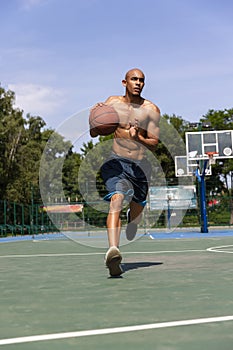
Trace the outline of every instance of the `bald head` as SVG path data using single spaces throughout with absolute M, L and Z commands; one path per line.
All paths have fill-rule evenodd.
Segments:
M 125 75 L 125 79 L 126 81 L 128 77 L 129 78 L 135 75 L 137 76 L 138 74 L 145 79 L 145 76 L 143 72 L 141 72 L 143 71 L 137 68 L 132 68 L 134 69 L 130 69 Z
M 141 101 L 141 93 L 145 84 L 145 76 L 143 72 L 139 69 L 137 68 L 132 68 L 134 69 L 130 69 L 126 74 L 125 77 L 122 81 L 123 86 L 127 89 L 126 90 L 125 95 L 130 102 L 133 99 L 135 103 L 135 101 Z

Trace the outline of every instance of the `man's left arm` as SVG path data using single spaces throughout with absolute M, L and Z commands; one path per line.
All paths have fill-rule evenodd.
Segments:
M 159 140 L 159 136 L 160 130 L 159 125 L 160 117 L 160 113 L 159 108 L 155 106 L 150 112 L 150 117 L 146 132 L 142 131 L 144 130 L 140 131 L 140 127 L 139 125 L 138 135 L 137 135 L 139 142 L 146 146 L 149 150 L 154 151 L 155 151 L 157 145 Z

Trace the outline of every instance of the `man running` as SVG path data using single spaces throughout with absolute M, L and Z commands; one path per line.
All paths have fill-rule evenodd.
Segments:
M 124 199 L 129 200 L 129 209 L 127 213 L 127 218 L 128 222 L 126 230 L 126 236 L 130 241 L 135 237 L 138 225 L 141 219 L 143 209 L 146 203 L 151 170 L 151 166 L 145 155 L 146 150 L 155 151 L 159 138 L 159 130 L 160 110 L 154 103 L 141 97 L 141 93 L 145 84 L 145 77 L 143 72 L 139 68 L 135 68 L 128 71 L 122 81 L 125 91 L 124 96 L 111 96 L 103 103 L 96 104 L 100 106 L 104 104 L 113 106 L 118 113 L 120 122 L 114 134 L 112 153 L 111 157 L 101 166 L 101 174 L 105 184 L 108 193 L 105 199 L 110 201 L 109 212 L 107 218 L 107 227 L 109 247 L 105 257 L 105 261 L 111 276 L 120 276 L 123 272 L 121 265 L 122 257 L 119 248 L 121 228 L 121 223 L 120 216 Z M 93 138 L 98 135 L 93 128 L 89 133 Z

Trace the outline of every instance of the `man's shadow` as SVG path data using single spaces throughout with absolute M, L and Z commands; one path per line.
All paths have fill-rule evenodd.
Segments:
M 134 270 L 141 268 L 145 268 L 148 267 L 161 265 L 164 263 L 162 262 L 130 262 L 126 263 L 122 263 L 121 265 L 123 270 L 123 274 L 127 272 L 127 271 Z M 108 278 L 110 279 L 120 279 L 124 278 L 124 275 L 119 275 L 121 276 L 112 276 Z
M 122 267 L 125 273 L 126 272 L 132 270 L 136 270 L 136 269 L 149 267 L 154 266 L 162 265 L 164 263 L 160 262 L 129 262 L 127 263 L 122 263 Z

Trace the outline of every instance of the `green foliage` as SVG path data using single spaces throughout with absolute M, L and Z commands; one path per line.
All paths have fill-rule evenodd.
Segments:
M 14 93 L 10 91 L 6 91 L 0 87 L 0 153 L 1 160 L 0 163 L 0 198 L 6 198 L 11 187 L 14 182 L 17 178 L 17 175 L 19 171 L 18 156 L 17 158 L 18 152 L 23 143 L 24 137 L 24 120 L 22 116 L 22 112 L 13 108 L 15 97 Z
M 62 179 L 65 196 L 68 200 L 68 201 L 73 202 L 82 201 L 82 196 L 79 189 L 78 179 L 80 166 L 81 164 L 82 158 L 81 154 L 73 153 L 71 149 L 66 156 L 63 166 L 63 177 Z
M 208 111 L 206 115 L 203 116 L 200 120 L 201 123 L 206 122 L 210 122 L 212 130 L 232 130 L 233 128 L 233 108 L 231 109 L 218 110 L 216 111 L 212 110 L 212 109 Z
M 182 120 L 182 118 L 174 115 L 170 116 L 166 114 L 162 116 L 160 123 L 160 139 L 155 152 L 155 156 L 161 169 L 155 167 L 152 176 L 152 182 L 156 184 L 163 178 L 175 178 L 174 165 L 174 160 L 175 156 L 180 155 L 185 155 L 186 151 L 184 141 L 184 135 L 186 126 L 186 122 Z
M 217 110 L 217 111 L 210 109 L 200 120 L 201 123 L 205 123 L 210 124 L 210 130 L 233 130 L 233 108 L 231 109 Z M 227 178 L 232 178 L 233 164 L 233 159 L 225 159 L 216 163 L 216 164 L 213 168 L 213 172 L 212 178 L 218 179 L 218 185 L 214 187 L 216 187 L 230 195 L 230 191 Z
M 65 141 L 63 136 L 56 132 L 52 132 L 44 148 L 43 153 L 40 160 L 40 191 L 43 201 L 44 202 L 57 201 L 61 201 L 65 200 L 64 196 L 63 175 L 63 169 L 64 163 L 70 161 L 70 158 L 66 156 L 72 153 L 72 145 L 70 141 Z M 68 195 L 67 190 L 65 195 L 69 196 Z M 67 171 L 67 165 L 66 167 L 66 173 Z
M 6 91 L 0 87 L 0 132 L 1 136 L 0 145 L 0 198 L 15 202 L 30 204 L 33 189 L 34 200 L 39 203 L 41 202 L 39 183 L 39 172 L 42 156 L 46 145 L 46 154 L 47 160 L 42 168 L 42 178 L 45 173 L 51 175 L 52 169 L 54 170 L 54 162 L 51 161 L 55 158 L 59 164 L 64 158 L 64 150 L 72 144 L 63 142 L 63 138 L 52 131 L 44 128 L 46 124 L 40 116 L 34 117 L 28 114 L 25 119 L 23 116 L 23 111 L 14 108 L 15 96 L 12 91 Z M 43 168 L 47 166 L 47 171 Z M 51 178 L 47 182 L 51 180 Z
M 218 224 L 225 225 L 229 225 L 230 223 L 231 210 L 230 205 L 230 198 L 227 196 L 222 196 L 218 198 L 221 201 L 216 205 L 215 205 L 208 210 L 208 217 L 209 225 L 220 225 Z
M 52 202 L 63 197 L 70 202 L 83 202 L 85 206 L 85 216 L 88 216 L 90 223 L 96 225 L 104 222 L 106 215 L 106 208 L 102 211 L 102 207 L 94 206 L 90 203 L 99 202 L 106 192 L 100 174 L 100 167 L 111 152 L 113 135 L 99 137 L 98 142 L 94 144 L 92 140 L 84 143 L 79 153 L 73 151 L 71 142 L 64 140 L 63 136 L 46 127 L 44 120 L 39 116 L 23 115 L 23 111 L 14 107 L 15 95 L 13 91 L 7 91 L 0 86 L 0 199 L 31 205 L 32 195 L 35 203 L 41 203 L 43 198 Z M 160 128 L 160 140 L 154 153 L 148 152 L 148 157 L 153 165 L 152 184 L 157 185 L 162 185 L 170 179 L 174 184 L 178 182 L 174 172 L 174 159 L 176 155 L 185 155 L 185 131 L 198 131 L 180 116 L 164 114 L 161 119 Z M 232 193 L 229 182 L 233 180 L 233 159 L 227 159 L 216 163 L 212 168 L 212 178 L 206 177 L 207 197 L 215 193 L 219 196 L 227 195 L 228 201 Z M 233 129 L 233 109 L 215 110 L 210 110 L 200 118 L 200 123 L 211 122 L 211 129 L 218 130 Z M 209 218 L 215 224 L 221 221 L 229 222 L 231 207 L 221 201 L 221 205 L 210 209 Z M 189 220 L 197 222 L 197 216 L 193 213 L 188 213 L 183 222 L 188 224 Z M 190 178 L 185 180 L 194 181 Z

